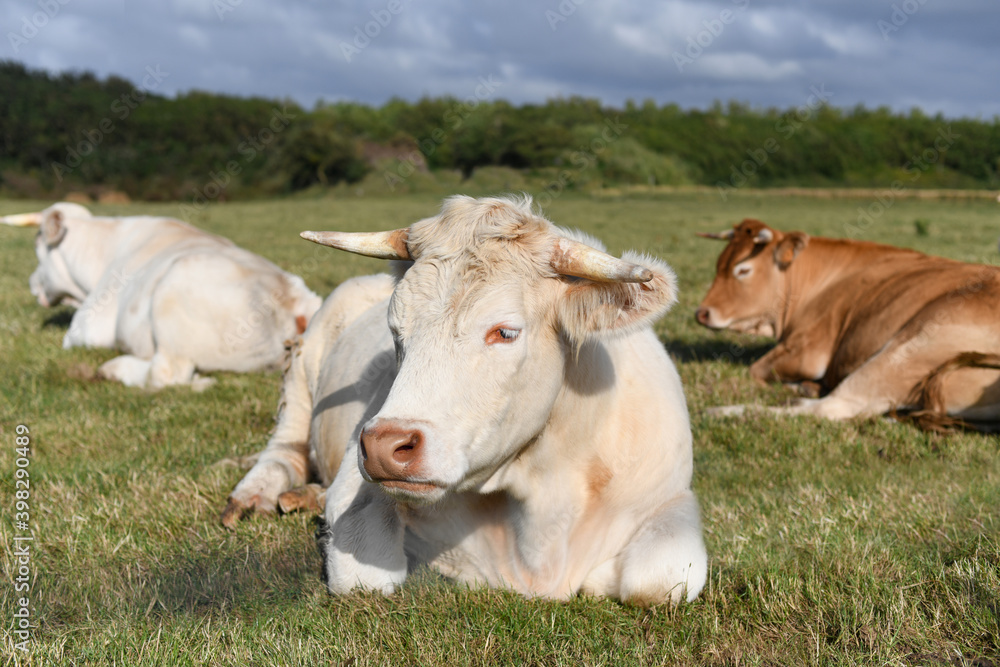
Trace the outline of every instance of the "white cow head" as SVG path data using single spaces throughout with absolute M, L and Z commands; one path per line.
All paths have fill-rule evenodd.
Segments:
M 88 219 L 92 217 L 90 211 L 81 205 L 61 201 L 40 212 L 7 216 L 0 219 L 3 223 L 18 226 L 38 226 L 39 230 L 35 242 L 35 250 L 40 264 L 29 278 L 31 292 L 43 307 L 54 306 L 64 301 L 78 304 L 86 297 L 86 293 L 75 280 L 67 263 L 67 258 L 61 247 L 67 235 L 69 219 Z
M 381 258 L 411 260 L 390 299 L 388 322 L 396 348 L 398 371 L 388 396 L 379 412 L 364 425 L 358 450 L 362 475 L 405 503 L 424 504 L 436 501 L 447 492 L 477 488 L 543 431 L 565 382 L 567 365 L 575 362 L 575 353 L 584 343 L 634 332 L 665 313 L 675 300 L 676 278 L 668 266 L 654 259 L 630 253 L 623 261 L 594 248 L 593 241 L 576 240 L 532 211 L 530 200 L 452 198 L 446 201 L 439 215 L 393 232 L 370 234 L 304 232 L 305 238 L 337 248 Z

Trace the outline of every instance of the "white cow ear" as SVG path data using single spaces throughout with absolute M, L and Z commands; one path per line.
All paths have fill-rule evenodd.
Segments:
M 558 301 L 557 310 L 562 329 L 576 344 L 594 338 L 624 335 L 650 324 L 666 313 L 677 300 L 677 279 L 670 267 L 660 260 L 636 253 L 624 253 L 622 260 L 650 269 L 653 278 L 645 282 L 610 282 L 581 279 L 569 279 Z
M 45 243 L 50 247 L 58 245 L 63 239 L 66 233 L 66 228 L 62 212 L 55 210 L 51 210 L 45 215 L 40 227 L 40 232 Z

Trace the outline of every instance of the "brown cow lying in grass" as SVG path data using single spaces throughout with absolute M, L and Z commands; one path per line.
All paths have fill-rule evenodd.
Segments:
M 778 381 L 815 387 L 823 398 L 802 399 L 794 406 L 769 409 L 776 414 L 811 414 L 832 419 L 879 415 L 894 410 L 908 410 L 926 426 L 943 425 L 958 420 L 986 425 L 1000 420 L 1000 267 L 969 264 L 870 242 L 812 237 L 802 232 L 783 233 L 755 220 L 745 220 L 728 233 L 702 235 L 729 241 L 717 262 L 717 275 L 696 313 L 696 320 L 705 327 L 774 336 L 779 344 L 750 367 L 751 375 L 760 382 Z M 741 414 L 747 406 L 728 406 L 713 410 L 717 415 Z

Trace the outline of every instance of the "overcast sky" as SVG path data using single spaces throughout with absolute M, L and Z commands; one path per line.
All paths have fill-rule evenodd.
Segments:
M 55 71 L 87 69 L 100 75 L 117 74 L 168 95 L 193 89 L 271 97 L 290 97 L 310 108 L 317 100 L 355 100 L 379 105 L 395 95 L 412 101 L 424 95 L 503 98 L 518 103 L 574 95 L 598 98 L 610 106 L 649 99 L 703 109 L 717 99 L 784 108 L 806 104 L 812 91 L 824 91 L 830 104 L 847 108 L 859 103 L 905 110 L 917 106 L 931 113 L 988 118 L 1000 114 L 1000 0 L 816 0 L 812 2 L 775 2 L 767 0 L 689 0 L 677 2 L 649 0 L 378 0 L 360 3 L 335 0 L 0 0 L 4 38 L 0 57 Z

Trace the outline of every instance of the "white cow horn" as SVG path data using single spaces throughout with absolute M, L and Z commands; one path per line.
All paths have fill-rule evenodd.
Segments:
M 697 236 L 704 238 L 729 241 L 733 238 L 735 230 L 731 229 L 723 232 L 696 232 Z
M 558 274 L 606 282 L 647 282 L 653 278 L 653 273 L 648 269 L 611 256 L 588 245 L 564 238 L 559 238 L 555 244 L 549 266 Z
M 0 217 L 0 223 L 21 227 L 35 227 L 40 225 L 42 213 L 38 212 L 11 215 Z
M 309 231 L 302 232 L 300 236 L 305 239 L 323 245 L 365 256 L 389 260 L 408 260 L 412 259 L 407 246 L 408 228 L 403 228 L 392 231 L 367 233 L 354 233 L 330 231 L 317 232 Z
M 761 244 L 763 245 L 769 243 L 773 240 L 773 233 L 770 229 L 764 228 L 759 231 L 754 240 L 754 244 Z

